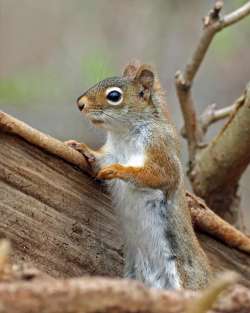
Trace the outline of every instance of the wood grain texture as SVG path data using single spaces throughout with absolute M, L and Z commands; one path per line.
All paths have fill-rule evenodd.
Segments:
M 28 143 L 23 139 L 11 134 L 0 132 L 0 237 L 10 238 L 13 245 L 13 258 L 16 263 L 27 262 L 54 277 L 73 277 L 85 274 L 98 275 L 121 276 L 123 263 L 122 250 L 122 242 L 118 222 L 113 212 L 109 197 L 98 183 L 66 162 Z M 214 269 L 219 270 L 232 269 L 244 274 L 245 279 L 250 281 L 250 257 L 246 254 L 230 248 L 206 235 L 202 234 L 199 237 Z
M 24 261 L 29 262 L 53 276 L 75 276 L 86 273 L 116 275 L 120 273 L 122 265 L 121 248 L 121 241 L 117 231 L 116 221 L 111 208 L 108 196 L 103 193 L 95 182 L 67 163 L 29 144 L 23 140 L 1 132 L 0 142 L 0 237 L 8 237 L 14 245 L 14 261 Z

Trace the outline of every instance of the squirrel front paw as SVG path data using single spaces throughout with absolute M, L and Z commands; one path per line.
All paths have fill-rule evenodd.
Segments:
M 65 144 L 79 152 L 86 158 L 89 163 L 92 163 L 97 160 L 96 159 L 94 155 L 90 152 L 88 146 L 82 143 L 80 143 L 74 140 L 69 140 L 64 142 Z
M 100 170 L 96 177 L 97 179 L 104 180 L 108 180 L 117 178 L 121 178 L 122 172 L 122 171 L 124 168 L 122 165 L 118 164 L 113 164 L 111 165 L 106 167 Z

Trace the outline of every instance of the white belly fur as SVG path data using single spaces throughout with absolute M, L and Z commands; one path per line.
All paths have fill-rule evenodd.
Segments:
M 126 262 L 135 262 L 135 278 L 143 282 L 150 287 L 162 288 L 166 287 L 166 278 L 168 281 L 168 288 L 180 289 L 180 282 L 175 259 L 168 259 L 173 253 L 171 247 L 163 233 L 168 228 L 167 221 L 162 219 L 158 208 L 153 208 L 149 205 L 151 200 L 155 200 L 156 203 L 166 199 L 162 191 L 149 189 L 140 190 L 129 183 L 118 180 L 115 180 L 109 187 L 112 194 L 113 202 L 117 211 L 123 231 L 128 253 L 128 257 L 133 259 Z M 129 273 L 125 273 L 125 276 L 129 276 Z M 127 270 L 129 272 L 129 264 Z
M 112 196 L 113 202 L 118 214 L 124 235 L 125 243 L 127 247 L 126 253 L 125 276 L 130 276 L 131 267 L 133 267 L 134 274 L 133 278 L 140 280 L 150 287 L 155 287 L 162 288 L 166 287 L 166 278 L 168 282 L 168 288 L 180 288 L 180 279 L 177 270 L 176 262 L 175 258 L 169 258 L 173 254 L 171 247 L 164 234 L 164 232 L 168 226 L 166 218 L 163 220 L 160 213 L 150 207 L 150 200 L 155 200 L 157 203 L 165 200 L 165 194 L 160 190 L 139 188 L 130 183 L 117 179 L 108 182 L 108 186 Z M 138 140 L 131 142 L 126 146 L 121 146 L 119 141 L 113 142 L 111 137 L 107 143 L 109 153 L 101 165 L 108 165 L 114 163 L 119 163 L 128 166 L 143 166 L 145 161 L 143 141 Z

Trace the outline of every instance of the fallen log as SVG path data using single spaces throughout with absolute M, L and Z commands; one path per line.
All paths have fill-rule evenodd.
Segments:
M 67 277 L 90 273 L 92 274 L 117 275 L 121 272 L 122 263 L 121 242 L 115 217 L 112 212 L 109 198 L 92 179 L 58 157 L 53 156 L 15 136 L 1 132 L 0 141 L 0 236 L 10 239 L 13 247 L 13 261 L 17 263 L 21 261 L 30 263 L 53 276 Z
M 113 211 L 109 197 L 98 183 L 75 167 L 60 158 L 45 151 L 29 143 L 22 138 L 0 130 L 0 237 L 9 238 L 13 246 L 12 258 L 15 263 L 25 262 L 32 265 L 54 277 L 72 277 L 86 274 L 112 276 L 121 276 L 123 261 L 121 236 L 118 223 Z M 246 280 L 250 280 L 250 259 L 248 255 L 235 249 L 229 247 L 208 235 L 197 233 L 215 271 L 219 271 L 227 269 L 234 270 L 242 274 Z
M 27 125 L 5 114 L 0 115 L 0 238 L 7 238 L 12 242 L 11 258 L 14 266 L 7 265 L 7 270 L 0 278 L 0 313 L 24 313 L 95 312 L 148 312 L 181 313 L 194 312 L 192 305 L 199 304 L 203 294 L 199 292 L 181 291 L 176 292 L 147 289 L 140 283 L 116 279 L 91 277 L 87 278 L 70 278 L 84 275 L 121 276 L 123 264 L 122 241 L 118 223 L 109 198 L 99 183 L 78 168 L 86 169 L 85 161 L 75 150 L 67 150 L 61 142 L 32 129 Z M 250 278 L 250 259 L 248 254 L 228 246 L 206 234 L 197 231 L 198 237 L 206 253 L 215 272 L 231 269 L 238 272 L 245 278 L 241 282 L 249 286 Z M 250 308 L 250 296 L 249 289 L 236 284 L 213 308 L 211 312 L 218 313 L 248 312 Z M 202 216 L 206 210 L 209 210 L 203 202 L 188 192 L 187 199 L 195 227 L 202 229 L 204 220 Z M 231 245 L 249 250 L 247 237 L 237 233 Z M 230 240 L 231 226 L 225 224 L 226 241 Z M 25 130 L 18 134 L 15 122 Z M 210 220 L 205 221 L 208 225 L 213 223 L 213 215 Z M 2 246 L 4 251 L 9 249 L 5 242 Z M 220 234 L 215 226 L 214 231 L 216 235 Z M 3 264 L 9 259 L 3 256 Z M 30 131 L 35 135 L 29 137 Z M 194 310 L 198 313 L 206 311 Z

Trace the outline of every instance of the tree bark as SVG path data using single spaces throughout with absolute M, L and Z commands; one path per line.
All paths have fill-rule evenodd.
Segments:
M 62 277 L 77 276 L 87 273 L 112 276 L 120 274 L 122 269 L 122 245 L 115 217 L 112 211 L 109 197 L 101 190 L 100 186 L 89 177 L 60 158 L 53 156 L 15 136 L 0 132 L 0 237 L 6 237 L 11 240 L 13 247 L 13 260 L 17 263 L 21 261 L 27 262 L 55 277 Z
M 115 276 L 121 276 L 123 267 L 122 240 L 117 219 L 113 212 L 109 196 L 103 191 L 100 184 L 65 161 L 27 142 L 21 138 L 12 134 L 0 132 L 0 213 L 1 217 L 0 224 L 0 237 L 6 237 L 11 240 L 13 247 L 12 259 L 17 263 L 24 262 L 32 265 L 54 277 L 73 277 L 85 274 Z M 206 235 L 197 233 L 215 271 L 233 269 L 243 274 L 246 280 L 250 280 L 250 260 L 247 254 L 237 251 Z

